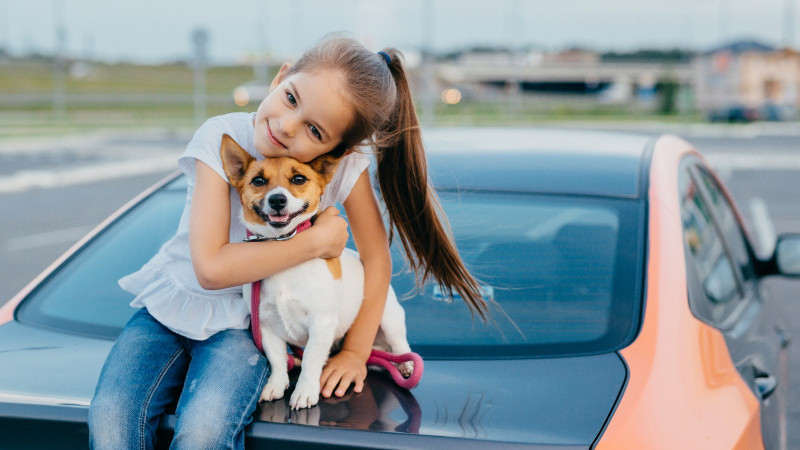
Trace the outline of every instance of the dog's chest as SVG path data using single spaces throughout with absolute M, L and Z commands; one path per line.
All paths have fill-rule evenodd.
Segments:
M 291 344 L 304 346 L 308 339 L 308 330 L 318 318 L 336 316 L 338 311 L 341 283 L 333 278 L 324 260 L 314 259 L 279 273 L 262 281 L 259 317 L 262 327 L 267 327 Z

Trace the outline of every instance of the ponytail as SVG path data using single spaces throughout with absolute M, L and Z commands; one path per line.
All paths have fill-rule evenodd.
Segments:
M 380 189 L 390 220 L 390 240 L 397 233 L 412 270 L 416 275 L 417 287 L 432 279 L 438 283 L 445 295 L 457 293 L 473 311 L 486 321 L 488 309 L 479 283 L 467 270 L 456 248 L 450 228 L 429 178 L 419 123 L 400 54 L 395 48 L 383 49 L 389 57 L 388 65 L 396 87 L 396 105 L 388 123 L 375 139 L 377 150 L 377 176 Z
M 378 183 L 390 221 L 390 239 L 397 233 L 411 268 L 415 273 L 418 287 L 433 279 L 446 295 L 458 294 L 483 319 L 487 319 L 488 309 L 479 284 L 466 268 L 457 251 L 447 222 L 428 176 L 420 129 L 400 52 L 390 47 L 379 54 L 371 51 L 353 39 L 342 37 L 329 37 L 309 50 L 291 67 L 289 74 L 326 68 L 338 71 L 345 77 L 345 95 L 354 110 L 354 122 L 344 134 L 341 142 L 334 151 L 338 155 L 358 145 L 373 145 L 377 151 L 377 171 Z

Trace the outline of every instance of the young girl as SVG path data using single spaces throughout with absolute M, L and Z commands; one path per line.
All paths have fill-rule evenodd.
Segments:
M 255 114 L 235 113 L 212 118 L 198 129 L 178 163 L 189 179 L 186 206 L 176 235 L 139 271 L 120 280 L 121 286 L 137 295 L 131 306 L 142 307 L 128 323 L 112 349 L 101 374 L 89 414 L 91 445 L 96 448 L 153 448 L 160 415 L 178 398 L 173 446 L 177 448 L 244 448 L 244 428 L 250 421 L 269 370 L 266 361 L 253 344 L 249 329 L 249 306 L 242 300 L 241 286 L 316 257 L 336 257 L 342 252 L 348 237 L 347 224 L 332 206 L 322 211 L 312 228 L 286 241 L 241 243 L 246 231 L 238 218 L 243 211 L 235 191 L 229 185 L 219 157 L 221 138 L 226 133 L 256 158 L 289 156 L 305 163 L 324 154 L 344 155 L 320 207 L 342 202 L 365 270 L 364 302 L 339 352 L 329 360 L 320 379 L 322 396 L 343 396 L 351 384 L 360 393 L 366 374 L 366 364 L 381 318 L 391 276 L 389 241 L 368 173 L 369 158 L 353 149 L 360 145 L 371 145 L 376 149 L 378 181 L 391 226 L 401 243 L 420 284 L 433 278 L 446 292 L 455 291 L 483 318 L 487 311 L 478 285 L 465 268 L 447 232 L 435 195 L 429 184 L 419 126 L 399 52 L 392 48 L 375 54 L 349 38 L 329 38 L 307 52 L 292 66 L 285 64 L 274 79 L 268 95 Z

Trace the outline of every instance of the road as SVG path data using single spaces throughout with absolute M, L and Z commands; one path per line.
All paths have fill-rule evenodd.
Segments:
M 90 229 L 139 192 L 176 168 L 175 161 L 190 136 L 165 130 L 145 132 L 103 132 L 67 138 L 44 138 L 0 141 L 0 294 L 0 305 L 6 301 Z M 681 126 L 677 128 L 654 124 L 644 130 L 675 132 L 685 137 L 704 153 L 728 185 L 756 239 L 756 248 L 763 253 L 769 251 L 773 241 L 769 235 L 800 231 L 800 127 L 775 127 L 771 125 L 732 128 L 703 126 Z M 800 398 L 800 342 L 790 346 L 790 393 L 788 397 L 788 448 L 800 448 L 800 403 L 790 400 Z M 800 317 L 800 280 L 776 279 L 766 282 L 773 298 L 785 299 L 783 306 L 789 318 Z M 794 319 L 790 331 L 796 342 L 800 337 L 800 319 Z M 626 124 L 604 128 L 627 129 Z

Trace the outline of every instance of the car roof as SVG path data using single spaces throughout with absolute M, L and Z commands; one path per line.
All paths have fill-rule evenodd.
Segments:
M 649 169 L 650 150 L 655 139 L 653 135 L 600 131 L 564 129 L 508 128 L 441 128 L 424 131 L 423 138 L 429 163 L 429 174 L 437 190 L 480 190 L 638 198 L 646 193 L 646 174 Z

